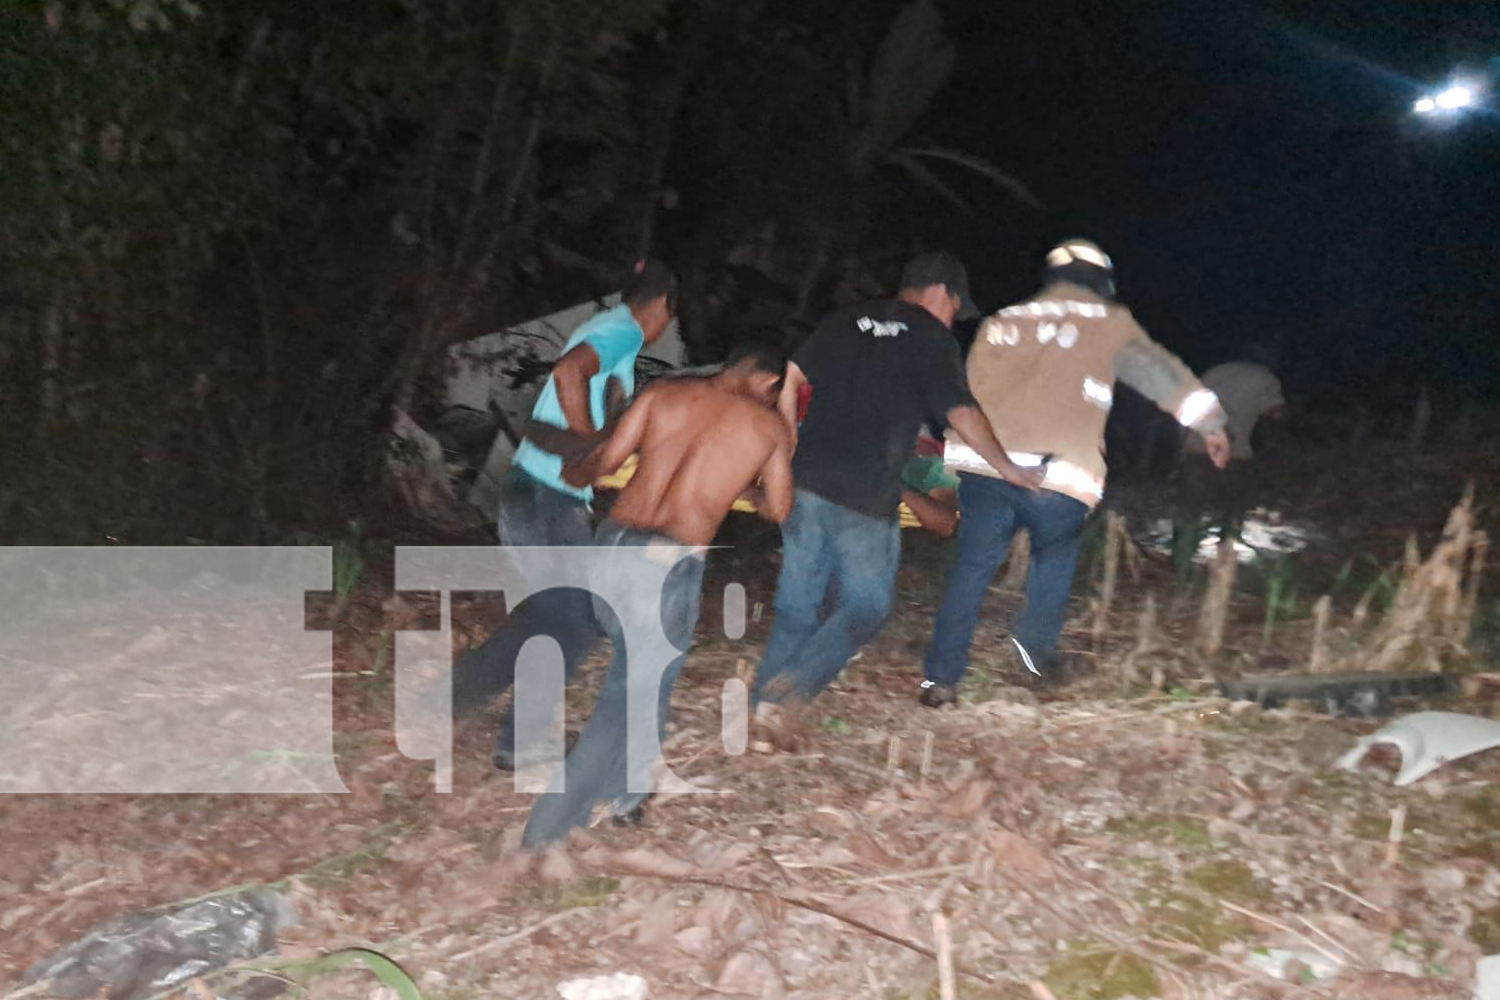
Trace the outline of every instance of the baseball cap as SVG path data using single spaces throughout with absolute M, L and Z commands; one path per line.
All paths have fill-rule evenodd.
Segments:
M 901 287 L 918 289 L 940 284 L 945 285 L 951 293 L 960 299 L 960 307 L 956 318 L 965 320 L 977 318 L 980 314 L 971 297 L 966 270 L 960 261 L 953 255 L 938 250 L 921 254 L 911 259 L 902 272 Z

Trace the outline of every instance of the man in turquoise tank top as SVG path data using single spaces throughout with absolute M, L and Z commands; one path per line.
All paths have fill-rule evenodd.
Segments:
M 592 543 L 592 488 L 572 486 L 562 479 L 563 447 L 587 448 L 602 438 L 610 415 L 607 400 L 611 383 L 617 383 L 627 400 L 633 395 L 635 362 L 641 349 L 662 337 L 676 313 L 677 279 L 660 261 L 640 261 L 623 290 L 620 304 L 582 324 L 569 338 L 536 403 L 525 436 L 500 487 L 497 526 L 503 546 L 584 546 Z M 456 713 L 481 709 L 513 684 L 518 651 L 533 635 L 551 636 L 562 650 L 566 678 L 570 679 L 598 636 L 587 591 L 553 590 L 537 594 L 510 612 L 499 630 L 454 666 L 453 701 Z M 514 711 L 506 709 L 493 757 L 497 768 L 513 770 L 526 750 L 514 747 Z

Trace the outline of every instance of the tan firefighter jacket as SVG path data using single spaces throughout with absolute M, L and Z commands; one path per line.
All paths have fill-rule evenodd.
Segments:
M 1044 487 L 1077 499 L 1092 508 L 1102 499 L 1105 484 L 1104 433 L 1116 379 L 1142 393 L 1188 428 L 1204 435 L 1223 428 L 1226 418 L 1218 400 L 1179 359 L 1151 339 L 1126 308 L 1069 282 L 1052 283 L 1030 300 L 1003 309 L 983 320 L 966 361 L 970 390 L 1013 460 L 1020 466 L 1045 466 Z M 995 471 L 950 429 L 945 450 L 946 469 L 995 476 Z

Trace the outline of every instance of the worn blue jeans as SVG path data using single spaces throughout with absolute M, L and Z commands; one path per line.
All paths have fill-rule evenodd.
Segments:
M 858 513 L 808 491 L 798 489 L 792 513 L 783 526 L 782 564 L 775 601 L 776 619 L 758 672 L 753 696 L 755 701 L 811 700 L 832 682 L 861 646 L 875 638 L 889 616 L 901 548 L 899 520 Z M 831 612 L 825 617 L 819 611 L 831 584 L 838 588 Z
M 571 679 L 600 636 L 587 589 L 559 588 L 536 593 L 514 607 L 490 638 L 455 663 L 453 674 L 453 703 L 456 714 L 481 709 L 514 685 L 518 653 L 533 636 L 550 636 L 561 648 L 566 679 Z M 576 546 L 593 544 L 592 518 L 587 503 L 551 488 L 518 469 L 512 469 L 501 482 L 497 528 L 500 539 L 505 546 Z M 514 704 L 504 712 L 497 739 L 497 750 L 514 749 Z
M 659 758 L 671 693 L 689 650 L 699 614 L 705 562 L 703 553 L 686 555 L 671 564 L 659 589 L 653 583 L 671 558 L 685 548 L 668 537 L 606 521 L 601 525 L 594 544 L 616 548 L 616 552 L 602 555 L 592 573 L 596 594 L 624 591 L 630 596 L 596 612 L 612 643 L 613 655 L 591 716 L 563 769 L 564 789 L 539 796 L 523 833 L 522 845 L 533 850 L 565 839 L 573 828 L 587 825 L 596 804 L 610 801 L 616 815 L 628 814 L 649 795 L 651 765 Z M 678 652 L 665 664 L 641 661 L 639 644 L 632 660 L 632 637 L 644 644 L 656 628 Z M 654 703 L 655 718 L 644 717 Z M 638 713 L 630 714 L 632 700 Z
M 967 670 L 970 647 L 983 600 L 997 571 L 1005 559 L 1017 527 L 1030 533 L 1031 559 L 1026 585 L 1026 605 L 1011 633 L 1043 674 L 1055 656 L 1077 561 L 1082 529 L 1089 511 L 1085 503 L 1051 490 L 1036 495 L 999 479 L 960 472 L 958 554 L 950 570 L 946 591 L 936 617 L 933 639 L 925 662 L 925 675 L 932 682 L 958 684 Z

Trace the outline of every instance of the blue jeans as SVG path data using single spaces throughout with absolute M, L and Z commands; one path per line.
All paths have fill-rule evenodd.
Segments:
M 1005 559 L 1017 527 L 1030 533 L 1031 559 L 1026 585 L 1026 605 L 1011 633 L 1042 673 L 1055 657 L 1077 561 L 1082 529 L 1089 511 L 1083 502 L 1050 490 L 1036 495 L 999 479 L 960 472 L 958 551 L 935 622 L 933 639 L 925 662 L 925 676 L 936 683 L 957 684 L 968 667 L 969 651 L 982 603 L 994 576 Z
M 901 546 L 899 520 L 878 518 L 858 513 L 808 491 L 798 489 L 792 513 L 783 526 L 782 564 L 775 601 L 776 619 L 756 678 L 754 701 L 810 700 L 832 682 L 861 646 L 875 638 L 889 616 Z M 838 588 L 831 612 L 825 618 L 819 610 L 832 584 Z
M 534 636 L 547 635 L 557 642 L 562 652 L 566 679 L 571 680 L 577 668 L 592 649 L 599 635 L 587 589 L 559 588 L 536 593 L 512 609 L 501 625 L 482 645 L 469 652 L 453 666 L 453 702 L 456 713 L 483 708 L 514 684 L 517 656 L 524 644 Z M 592 519 L 587 503 L 550 488 L 518 468 L 510 470 L 501 483 L 497 529 L 502 544 L 509 546 L 587 546 L 593 543 Z M 497 740 L 497 750 L 514 749 L 514 704 L 503 715 Z
M 523 832 L 522 845 L 533 850 L 565 839 L 573 828 L 587 825 L 596 804 L 610 801 L 617 816 L 629 813 L 646 798 L 651 765 L 658 758 L 672 690 L 686 658 L 699 615 L 705 562 L 702 553 L 684 556 L 670 568 L 658 595 L 649 586 L 627 588 L 639 599 L 596 611 L 611 641 L 614 652 L 592 714 L 564 768 L 565 790 L 540 795 Z M 634 579 L 655 579 L 654 573 L 646 574 L 649 544 L 682 547 L 670 538 L 607 521 L 600 526 L 595 545 L 619 547 L 618 553 L 601 559 L 594 572 L 614 585 Z M 630 663 L 628 637 L 644 637 L 658 627 L 678 653 L 659 675 L 650 663 Z M 633 691 L 637 706 L 647 705 L 655 694 L 655 721 L 629 715 Z M 609 592 L 604 579 L 595 586 L 600 595 Z

